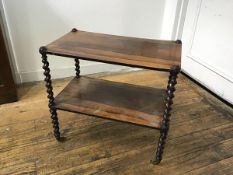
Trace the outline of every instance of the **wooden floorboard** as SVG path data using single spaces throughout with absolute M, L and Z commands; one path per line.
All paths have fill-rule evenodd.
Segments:
M 43 82 L 25 84 L 17 89 L 20 95 L 19 102 L 0 106 L 0 174 L 107 174 L 140 174 L 156 174 L 160 175 L 167 174 L 233 174 L 233 110 L 202 89 L 195 85 L 185 77 L 181 75 L 178 80 L 176 96 L 174 103 L 174 108 L 171 118 L 171 126 L 163 160 L 160 165 L 154 166 L 149 163 L 154 154 L 155 148 L 157 144 L 160 131 L 139 126 L 82 115 L 60 111 L 58 113 L 61 126 L 62 135 L 66 137 L 66 141 L 60 143 L 55 140 L 52 133 L 52 128 L 47 105 L 46 93 Z M 102 76 L 103 79 L 159 88 L 166 87 L 167 78 L 167 74 L 158 72 L 148 71 L 139 71 L 114 75 Z M 54 89 L 56 95 L 72 79 L 68 78 L 54 81 Z M 92 75 L 93 78 L 100 75 Z

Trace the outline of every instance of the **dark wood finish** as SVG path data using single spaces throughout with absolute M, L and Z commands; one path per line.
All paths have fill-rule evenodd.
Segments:
M 152 161 L 153 164 L 158 164 L 161 162 L 164 149 L 168 133 L 170 125 L 170 119 L 173 101 L 175 89 L 175 85 L 177 84 L 176 78 L 177 80 L 177 76 L 180 71 L 180 67 L 175 66 L 171 68 L 168 83 L 166 94 L 165 103 L 165 109 L 161 126 L 160 135 L 159 141 L 155 158 Z
M 72 29 L 72 31 L 61 38 L 44 47 L 40 48 L 45 71 L 45 78 L 49 101 L 49 105 L 53 123 L 55 136 L 58 140 L 60 136 L 56 109 L 79 113 L 136 124 L 150 127 L 160 129 L 160 137 L 156 155 L 151 163 L 158 164 L 161 160 L 169 128 L 170 112 L 175 89 L 176 79 L 180 70 L 181 54 L 181 41 L 168 41 L 144 39 L 103 34 L 80 31 L 76 29 Z M 164 97 L 164 90 L 160 89 L 155 89 L 144 87 L 138 87 L 131 85 L 111 82 L 80 77 L 80 70 L 79 59 L 131 66 L 163 71 L 169 71 L 170 75 L 167 88 L 166 97 Z M 50 72 L 46 54 L 52 54 L 62 56 L 75 58 L 76 76 L 70 83 L 55 99 L 55 104 L 53 97 Z
M 165 94 L 165 90 L 161 89 L 157 89 L 146 87 L 142 87 L 128 84 L 96 79 L 85 77 L 81 77 L 79 78 L 74 78 L 67 86 L 55 99 L 56 108 L 58 109 L 75 112 L 86 114 L 99 117 L 133 123 L 159 129 L 161 127 L 162 119 L 162 115 L 165 109 L 163 103 Z
M 126 65 L 135 67 L 139 67 L 159 70 L 160 69 L 169 71 L 171 66 L 176 65 L 180 65 L 181 59 L 181 46 L 180 41 L 168 41 L 160 40 L 142 39 L 130 37 L 126 37 L 110 35 L 73 30 L 72 31 L 54 42 L 48 45 L 47 46 L 47 53 L 75 58 L 80 56 L 80 59 L 110 63 Z
M 0 104 L 12 102 L 15 102 L 17 99 L 17 94 L 16 87 L 14 82 L 12 73 L 9 61 L 9 59 L 5 42 L 4 41 L 4 34 L 0 26 Z
M 79 78 L 80 76 L 80 62 L 78 58 L 75 58 L 75 68 L 76 74 L 76 78 Z
M 50 72 L 49 63 L 47 60 L 46 49 L 45 47 L 41 47 L 39 51 L 40 52 L 42 56 L 42 60 L 44 72 L 45 78 L 44 80 L 46 84 L 45 83 L 47 90 L 48 96 L 47 96 L 49 101 L 48 106 L 50 110 L 52 122 L 54 130 L 54 135 L 57 140 L 60 140 L 59 122 L 58 120 L 57 113 L 54 101 L 53 89 L 52 84 Z

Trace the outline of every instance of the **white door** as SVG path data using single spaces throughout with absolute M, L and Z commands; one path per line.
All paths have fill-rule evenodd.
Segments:
M 233 104 L 233 0 L 189 0 L 186 15 L 183 31 L 182 39 L 183 43 L 182 66 L 183 71 L 192 77 L 212 91 L 224 99 Z

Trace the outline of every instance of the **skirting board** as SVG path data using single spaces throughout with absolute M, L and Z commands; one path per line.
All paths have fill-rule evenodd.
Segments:
M 204 66 L 200 66 L 200 63 L 193 61 L 194 60 L 189 58 L 186 58 L 182 59 L 182 71 L 186 74 L 191 77 L 198 82 L 214 93 L 221 98 L 227 101 L 228 103 L 233 104 L 233 96 L 232 91 L 233 87 L 233 83 L 227 79 L 217 73 L 219 71 L 212 69 L 212 70 Z
M 116 72 L 124 70 L 126 71 L 129 70 L 129 71 L 132 70 L 131 68 L 122 66 L 118 66 L 109 64 L 100 63 L 96 63 L 96 64 L 85 65 L 81 65 L 80 71 L 81 69 L 81 75 L 85 75 L 90 74 L 105 72 Z M 41 70 L 43 69 L 31 72 L 25 72 L 15 73 L 19 75 L 20 79 L 20 81 L 16 83 L 20 84 L 22 83 L 29 82 L 40 81 L 44 79 L 43 70 Z M 65 67 L 67 68 L 51 69 L 51 75 L 52 79 L 56 79 L 68 77 L 73 76 L 75 76 L 75 67 Z

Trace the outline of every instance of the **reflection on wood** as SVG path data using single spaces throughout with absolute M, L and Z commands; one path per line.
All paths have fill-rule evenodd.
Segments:
M 111 63 L 122 64 L 131 66 L 148 68 L 153 69 L 162 69 L 169 70 L 171 66 L 176 65 L 180 65 L 181 59 L 181 45 L 179 42 L 173 41 L 156 40 L 135 38 L 110 35 L 80 31 L 75 32 L 71 32 L 59 39 L 52 43 L 47 45 L 48 53 L 73 57 L 80 57 L 80 59 L 85 59 L 89 60 L 107 62 Z
M 109 119 L 118 120 L 151 127 L 156 128 L 160 128 L 162 120 L 162 116 L 165 108 L 164 104 L 165 94 L 165 90 L 161 89 L 156 89 L 147 87 L 143 87 L 122 83 L 118 83 L 110 81 L 96 79 L 84 77 L 74 78 L 68 85 L 55 99 L 55 104 L 58 109 L 92 115 Z

